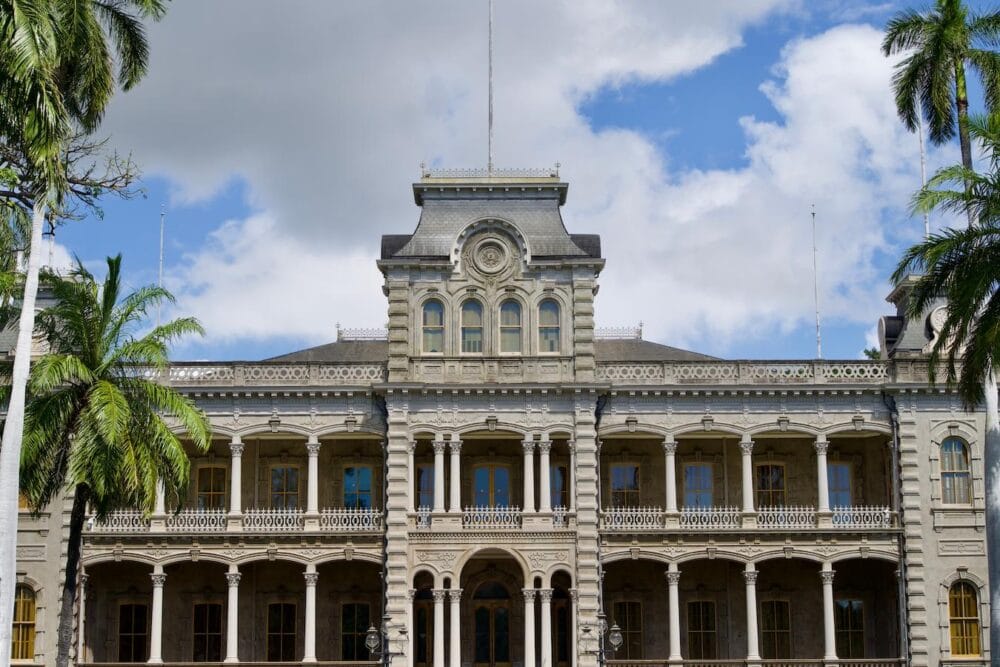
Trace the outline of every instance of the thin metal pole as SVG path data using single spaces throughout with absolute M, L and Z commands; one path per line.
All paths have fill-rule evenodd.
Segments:
M 926 188 L 927 183 L 926 174 L 926 164 L 924 137 L 924 130 L 922 104 L 919 98 L 917 100 L 918 110 L 918 132 L 920 156 L 920 165 L 921 183 L 922 189 Z M 924 230 L 924 238 L 926 239 L 930 237 L 929 214 L 926 210 L 923 214 Z
M 162 289 L 163 285 L 164 244 L 165 210 L 165 204 L 161 204 L 160 221 L 159 256 L 158 279 L 158 287 Z M 159 302 L 157 304 L 157 313 L 156 322 L 158 328 L 161 323 L 161 308 Z
M 489 36 L 488 93 L 488 161 L 487 170 L 488 174 L 492 175 L 494 162 L 493 135 L 494 96 L 493 89 L 493 28 L 494 6 L 493 0 L 489 0 Z
M 812 205 L 812 209 L 811 213 L 812 223 L 813 257 L 814 281 L 815 326 L 816 328 L 816 338 L 817 360 L 822 358 L 821 336 L 820 315 L 818 296 L 818 281 L 817 258 L 816 227 L 816 218 L 815 205 Z

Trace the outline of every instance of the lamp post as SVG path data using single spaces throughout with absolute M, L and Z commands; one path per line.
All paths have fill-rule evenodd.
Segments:
M 378 656 L 381 663 L 388 667 L 391 657 L 393 653 L 390 649 L 388 632 L 388 628 L 391 618 L 388 614 L 383 614 L 382 620 L 381 629 L 376 629 L 374 625 L 370 625 L 365 636 L 365 646 L 373 657 Z M 404 627 L 399 630 L 399 636 L 400 648 L 396 653 L 400 655 L 405 654 L 405 648 L 407 641 L 407 629 Z
M 597 648 L 598 664 L 602 667 L 606 666 L 605 634 L 607 637 L 607 641 L 610 645 L 612 652 L 616 652 L 623 644 L 624 638 L 620 628 L 615 622 L 609 629 L 607 624 L 606 615 L 602 612 L 598 614 L 598 620 L 593 629 L 590 625 L 584 625 L 581 629 L 583 636 L 581 644 L 585 646 L 592 640 L 597 640 Z

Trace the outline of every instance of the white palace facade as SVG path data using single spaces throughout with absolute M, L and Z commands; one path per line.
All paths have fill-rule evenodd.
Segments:
M 426 172 L 412 190 L 421 217 L 413 234 L 384 236 L 379 260 L 388 312 L 386 332 L 341 332 L 336 342 L 260 362 L 176 363 L 162 379 L 195 400 L 211 419 L 215 438 L 208 453 L 191 452 L 191 487 L 184 499 L 161 499 L 152 515 L 123 511 L 85 528 L 75 650 L 79 665 L 313 663 L 350 666 L 379 661 L 397 667 L 796 666 L 800 667 L 985 666 L 990 661 L 983 475 L 983 414 L 965 412 L 955 392 L 928 383 L 928 347 L 935 334 L 933 310 L 917 321 L 903 318 L 907 285 L 889 295 L 898 313 L 883 319 L 881 361 L 728 361 L 649 342 L 637 331 L 595 332 L 593 308 L 604 263 L 598 236 L 569 234 L 560 215 L 569 187 L 552 172 L 504 173 Z M 24 512 L 19 529 L 15 659 L 24 664 L 53 665 L 70 502 L 37 516 Z

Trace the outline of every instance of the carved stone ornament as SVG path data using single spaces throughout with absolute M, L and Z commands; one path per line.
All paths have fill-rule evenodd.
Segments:
M 532 553 L 527 556 L 528 561 L 534 569 L 540 569 L 548 563 L 565 562 L 569 559 L 569 553 L 566 551 L 560 551 L 558 552 L 538 552 Z
M 230 572 L 225 575 L 227 582 L 228 587 L 236 587 L 239 585 L 241 577 L 241 573 L 237 572 Z
M 476 268 L 486 274 L 493 274 L 499 272 L 507 265 L 509 254 L 504 244 L 495 239 L 489 238 L 478 244 L 473 255 Z
M 744 571 L 743 575 L 746 585 L 754 585 L 757 583 L 758 573 L 757 571 Z
M 420 562 L 433 564 L 445 569 L 450 568 L 457 558 L 457 553 L 453 552 L 422 551 L 417 553 L 417 558 Z

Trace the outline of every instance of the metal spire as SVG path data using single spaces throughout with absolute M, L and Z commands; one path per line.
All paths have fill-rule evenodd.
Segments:
M 817 360 L 822 358 L 821 338 L 820 315 L 818 296 L 818 282 L 817 259 L 816 226 L 816 217 L 815 206 L 813 203 L 811 212 L 812 224 L 813 258 L 814 280 L 815 328 L 816 326 L 816 338 Z
M 492 176 L 494 162 L 493 141 L 493 109 L 494 105 L 493 100 L 493 25 L 494 7 L 493 0 L 489 0 L 489 39 L 488 92 L 488 156 L 487 173 Z
M 158 287 L 162 289 L 163 285 L 164 242 L 165 212 L 165 204 L 161 204 L 160 221 L 159 256 L 158 281 Z M 161 307 L 159 301 L 157 304 L 157 313 L 156 324 L 158 328 L 161 323 Z

